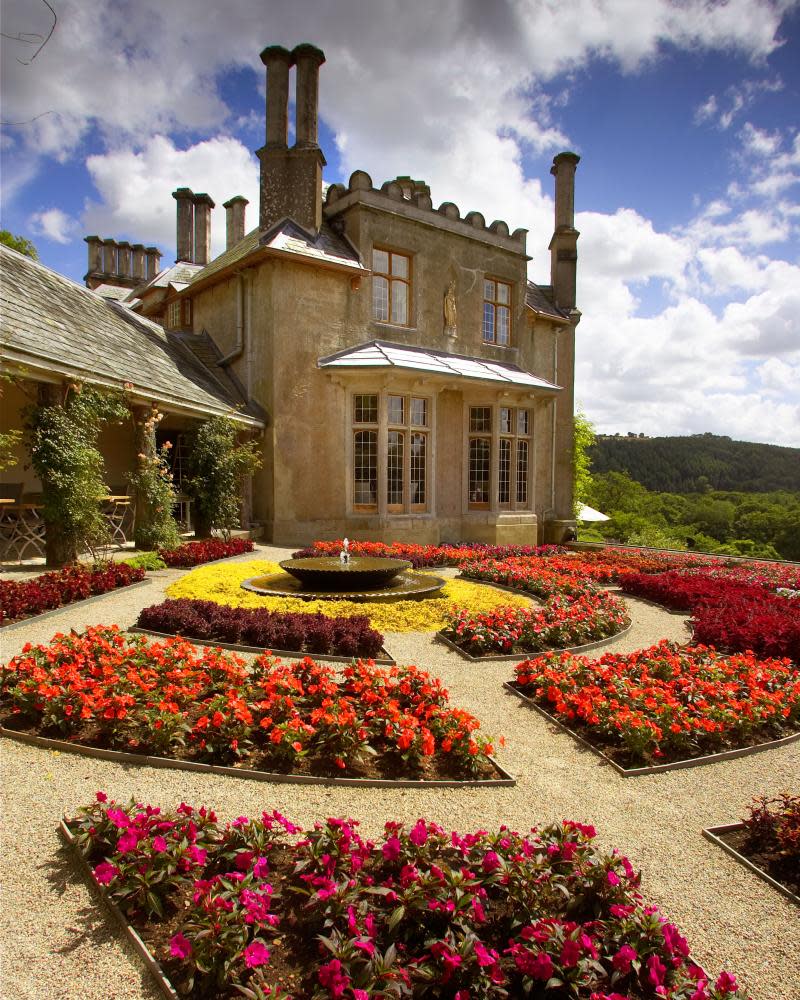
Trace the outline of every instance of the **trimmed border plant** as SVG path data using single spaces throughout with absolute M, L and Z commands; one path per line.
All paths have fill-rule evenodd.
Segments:
M 209 539 L 191 541 L 172 549 L 159 549 L 158 554 L 170 568 L 189 568 L 205 563 L 253 551 L 255 546 L 252 540 L 243 538 L 232 538 L 227 540 Z

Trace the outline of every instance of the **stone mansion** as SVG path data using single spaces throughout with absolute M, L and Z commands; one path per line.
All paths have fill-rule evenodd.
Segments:
M 427 183 L 402 175 L 378 185 L 360 169 L 344 184 L 323 185 L 324 155 L 318 143 L 318 82 L 324 54 L 306 43 L 291 50 L 272 45 L 261 53 L 267 75 L 266 142 L 260 150 L 260 200 L 257 226 L 247 232 L 244 197 L 227 201 L 227 247 L 215 260 L 210 254 L 211 197 L 183 187 L 176 191 L 178 261 L 162 269 L 157 248 L 88 236 L 89 264 L 85 289 L 9 251 L 2 254 L 8 296 L 37 300 L 30 309 L 13 306 L 0 339 L 5 366 L 30 380 L 82 378 L 101 384 L 127 383 L 142 406 L 154 400 L 166 415 L 161 433 L 184 438 L 204 415 L 227 411 L 263 443 L 263 466 L 248 487 L 244 521 L 261 526 L 263 540 L 289 545 L 342 536 L 427 543 L 458 540 L 529 544 L 563 540 L 573 526 L 572 440 L 577 241 L 573 202 L 577 155 L 566 151 L 554 157 L 555 219 L 550 245 L 551 285 L 539 286 L 527 280 L 527 232 L 445 201 L 436 207 Z M 104 439 L 109 481 L 121 482 L 136 460 L 132 434 L 117 428 Z M 51 316 L 39 327 L 29 316 L 54 309 L 53 296 L 66 302 L 54 348 Z M 290 69 L 296 85 L 294 144 L 288 145 Z M 5 405 L 22 404 L 10 390 Z

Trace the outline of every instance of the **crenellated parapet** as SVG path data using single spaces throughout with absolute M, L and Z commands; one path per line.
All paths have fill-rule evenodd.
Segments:
M 446 201 L 434 208 L 428 185 L 404 175 L 385 182 L 377 189 L 367 171 L 357 170 L 351 175 L 347 186 L 338 182 L 328 187 L 324 209 L 325 217 L 330 219 L 356 204 L 362 204 L 392 212 L 473 238 L 477 236 L 486 242 L 525 254 L 527 229 L 517 228 L 512 233 L 504 220 L 495 220 L 487 225 L 485 217 L 480 211 L 468 211 L 463 217 L 456 203 Z

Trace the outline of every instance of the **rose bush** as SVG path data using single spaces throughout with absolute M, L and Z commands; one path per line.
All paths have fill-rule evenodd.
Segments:
M 515 669 L 515 687 L 555 717 L 569 725 L 622 764 L 630 767 L 672 762 L 743 747 L 790 734 L 800 729 L 800 675 L 789 659 L 760 660 L 749 653 L 726 655 L 704 646 L 682 647 L 665 640 L 647 649 L 628 654 L 607 654 L 595 660 L 566 653 L 552 653 L 522 662 Z
M 0 670 L 0 714 L 6 726 L 92 745 L 225 764 L 236 761 L 265 770 L 327 774 L 361 774 L 368 765 L 385 777 L 450 777 L 497 776 L 488 758 L 494 747 L 480 732 L 477 719 L 450 704 L 441 682 L 413 666 L 378 669 L 369 661 L 356 661 L 340 672 L 307 658 L 293 665 L 263 654 L 248 667 L 241 657 L 212 648 L 200 651 L 180 638 L 154 643 L 141 636 L 126 636 L 115 626 L 95 626 L 82 634 L 56 635 L 49 645 L 30 646 Z
M 354 820 L 331 818 L 304 832 L 275 811 L 256 820 L 240 817 L 222 828 L 212 812 L 182 804 L 170 814 L 134 801 L 122 808 L 100 791 L 94 804 L 81 809 L 68 824 L 96 879 L 127 914 L 183 996 L 381 1000 L 411 996 L 460 1000 L 490 1000 L 527 995 L 555 1000 L 566 995 L 603 1000 L 720 1000 L 746 996 L 729 972 L 710 977 L 692 961 L 689 945 L 679 930 L 639 895 L 639 877 L 626 857 L 594 847 L 595 828 L 569 820 L 520 834 L 505 827 L 461 835 L 421 818 L 411 827 L 390 821 L 378 840 L 363 839 Z

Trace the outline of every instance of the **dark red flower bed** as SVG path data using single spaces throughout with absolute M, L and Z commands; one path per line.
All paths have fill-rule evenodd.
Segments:
M 46 573 L 32 580 L 22 581 L 0 580 L 0 623 L 4 624 L 25 618 L 142 580 L 146 571 L 121 562 L 111 562 L 107 565 L 96 569 L 79 564 L 68 566 L 60 570 Z
M 379 654 L 383 644 L 383 635 L 371 627 L 369 618 L 365 615 L 333 618 L 321 614 L 272 612 L 265 609 L 238 608 L 203 600 L 180 599 L 165 601 L 142 610 L 136 623 L 141 628 L 203 641 L 216 641 L 270 649 L 373 658 Z
M 787 597 L 762 591 L 754 595 L 733 589 L 726 596 L 713 603 L 702 603 L 695 608 L 690 624 L 695 642 L 731 651 L 751 651 L 759 657 L 788 657 L 800 665 L 800 597 Z
M 717 603 L 733 597 L 759 597 L 765 594 L 764 588 L 756 584 L 737 583 L 725 577 L 717 577 L 706 574 L 688 574 L 678 570 L 656 574 L 642 573 L 624 573 L 619 576 L 618 581 L 623 592 L 653 601 L 676 611 L 691 611 L 702 603 Z
M 100 883 L 137 929 L 179 993 L 192 999 L 247 997 L 257 1000 L 388 1000 L 413 996 L 435 1000 L 495 1000 L 520 996 L 550 1000 L 574 997 L 596 1000 L 746 1000 L 733 975 L 724 971 L 711 977 L 692 961 L 686 938 L 637 892 L 640 879 L 626 857 L 594 846 L 595 828 L 568 820 L 522 834 L 503 828 L 460 835 L 421 818 L 411 827 L 388 821 L 381 838 L 363 839 L 354 820 L 331 818 L 304 832 L 275 811 L 252 821 L 242 816 L 223 827 L 210 810 L 182 805 L 168 814 L 134 801 L 121 808 L 100 791 L 95 802 L 68 822 L 78 848 Z
M 172 550 L 159 550 L 159 554 L 169 567 L 191 567 L 208 562 L 253 551 L 254 545 L 251 539 L 237 538 L 232 538 L 228 541 L 217 539 L 211 539 L 188 542 Z
M 759 796 L 750 804 L 741 829 L 717 833 L 719 838 L 795 895 L 800 897 L 800 795 L 793 795 L 785 792 L 774 798 Z

